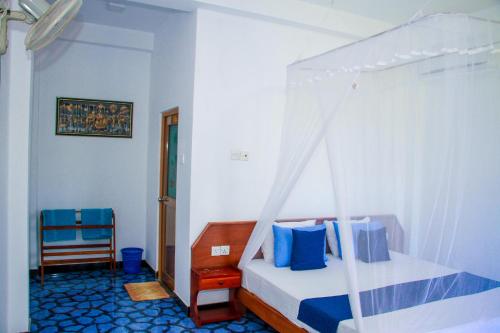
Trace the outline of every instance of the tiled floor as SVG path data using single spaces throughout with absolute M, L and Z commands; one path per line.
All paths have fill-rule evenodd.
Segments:
M 94 332 L 195 332 L 211 333 L 238 332 L 275 332 L 250 312 L 239 321 L 211 324 L 197 330 L 191 320 L 187 315 L 176 298 L 162 300 L 139 302 L 132 302 L 123 287 L 123 283 L 149 281 L 154 279 L 153 274 L 144 268 L 142 273 L 137 275 L 128 275 L 119 271 L 114 275 L 107 270 L 100 270 L 65 273 L 46 277 L 45 287 L 41 288 L 40 283 L 34 279 L 31 280 L 31 332 L 81 332 L 85 333 Z

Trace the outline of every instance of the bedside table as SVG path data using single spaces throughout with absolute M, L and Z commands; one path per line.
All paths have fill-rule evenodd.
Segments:
M 193 268 L 191 271 L 191 287 L 190 310 L 190 314 L 195 323 L 198 327 L 205 324 L 210 323 L 223 321 L 236 320 L 242 317 L 242 312 L 238 301 L 236 298 L 236 291 L 241 285 L 241 273 L 237 268 L 231 267 L 220 267 L 218 268 Z M 206 309 L 198 309 L 197 299 L 200 291 L 207 290 L 225 289 L 229 289 L 229 305 L 213 305 L 217 307 Z

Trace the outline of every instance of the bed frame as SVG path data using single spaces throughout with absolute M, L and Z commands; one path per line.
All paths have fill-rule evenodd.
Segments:
M 257 296 L 246 289 L 242 287 L 238 291 L 237 296 L 242 305 L 246 308 L 250 310 L 262 320 L 279 332 L 284 333 L 303 333 L 308 331 L 298 326 L 283 315 L 277 310 L 268 304 Z

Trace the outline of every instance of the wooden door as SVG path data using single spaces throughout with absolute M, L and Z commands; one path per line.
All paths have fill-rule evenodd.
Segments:
M 178 107 L 177 108 L 164 112 L 162 116 L 162 125 L 160 171 L 160 185 L 159 206 L 160 228 L 159 243 L 159 277 L 170 289 L 174 290 L 175 268 L 175 248 L 176 202 L 177 170 L 177 153 L 178 131 Z

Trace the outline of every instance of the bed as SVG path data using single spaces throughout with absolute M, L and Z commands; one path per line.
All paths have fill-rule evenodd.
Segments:
M 301 301 L 329 296 L 346 295 L 348 289 L 344 274 L 343 261 L 329 254 L 328 266 L 322 270 L 292 271 L 288 268 L 278 268 L 262 259 L 254 259 L 243 271 L 242 287 L 252 295 L 286 318 L 292 324 L 310 332 L 317 332 L 317 330 L 298 319 Z M 413 332 L 414 328 L 409 319 L 434 314 L 440 318 L 425 321 L 419 325 L 419 331 L 466 332 L 475 331 L 494 332 L 500 330 L 500 289 L 497 282 L 487 290 L 460 297 L 455 297 L 363 318 L 367 327 L 376 327 L 382 322 L 390 323 L 390 329 L 395 332 Z M 449 268 L 391 251 L 391 261 L 368 264 L 357 260 L 360 292 L 389 286 L 461 273 Z M 337 332 L 342 333 L 356 332 L 354 319 L 340 321 Z
M 327 267 L 319 270 L 299 271 L 291 271 L 288 267 L 276 268 L 273 263 L 266 263 L 262 258 L 262 253 L 258 253 L 252 261 L 243 269 L 242 286 L 238 292 L 238 298 L 242 304 L 278 331 L 284 333 L 298 333 L 319 331 L 297 318 L 302 301 L 327 296 L 346 295 L 348 290 L 344 272 L 343 261 L 327 253 L 328 259 Z M 397 323 L 398 326 L 391 325 L 392 332 L 416 332 L 415 328 L 409 320 L 424 317 L 425 321 L 419 320 L 419 331 L 447 333 L 486 332 L 500 332 L 500 288 L 496 288 L 460 297 L 456 297 L 385 313 L 364 319 L 366 326 L 370 327 L 370 321 Z M 371 263 L 367 263 L 357 260 L 357 270 L 361 280 L 359 284 L 361 292 L 375 288 L 461 273 L 456 270 L 402 254 L 394 249 L 402 247 L 404 236 L 395 217 L 387 216 L 382 220 L 388 228 L 388 237 L 391 261 Z M 235 222 L 209 222 L 192 246 L 191 267 L 209 267 L 236 266 L 246 245 L 255 225 L 255 221 L 239 221 Z M 214 243 L 231 245 L 231 252 L 229 256 L 211 256 L 211 247 Z M 339 321 L 337 332 L 344 333 L 356 332 L 354 319 Z M 308 219 L 278 220 L 278 222 L 304 221 Z M 318 224 L 332 218 L 315 218 Z M 446 309 L 449 316 L 443 315 L 443 309 Z M 391 330 L 380 330 L 380 332 L 390 332 Z

